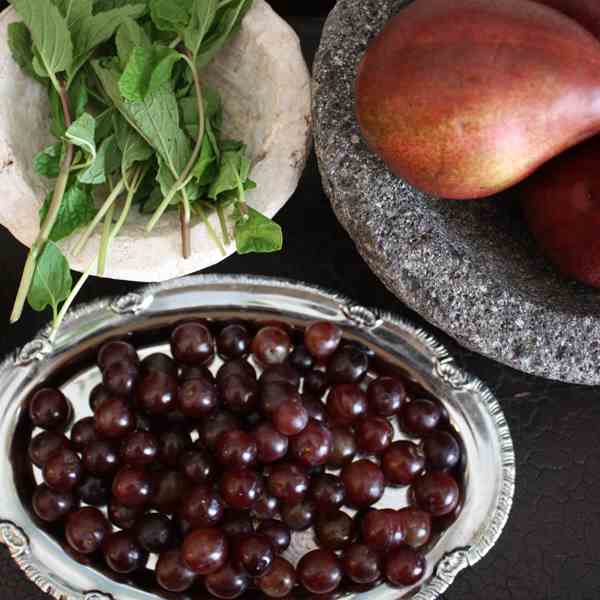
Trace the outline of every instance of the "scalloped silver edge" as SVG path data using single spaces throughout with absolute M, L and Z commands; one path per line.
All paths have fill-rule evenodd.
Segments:
M 426 331 L 388 312 L 383 312 L 358 305 L 344 295 L 313 284 L 280 278 L 240 275 L 195 275 L 157 284 L 152 284 L 115 298 L 102 299 L 79 306 L 71 311 L 64 321 L 64 326 L 81 317 L 96 311 L 105 310 L 123 314 L 133 312 L 138 315 L 150 307 L 156 294 L 163 291 L 204 284 L 254 284 L 316 292 L 337 303 L 345 316 L 357 326 L 373 330 L 385 322 L 389 322 L 417 338 L 434 358 L 436 374 L 455 389 L 474 392 L 479 395 L 494 420 L 500 444 L 503 469 L 503 478 L 499 499 L 494 513 L 490 515 L 487 526 L 472 545 L 446 554 L 437 564 L 434 576 L 413 596 L 413 600 L 437 600 L 450 586 L 461 571 L 473 566 L 489 552 L 499 538 L 508 520 L 514 498 L 516 473 L 514 448 L 509 428 L 501 407 L 489 388 L 480 380 L 459 368 L 445 347 Z M 28 578 L 42 590 L 58 600 L 115 600 L 112 596 L 97 591 L 78 593 L 65 587 L 61 588 L 41 575 L 31 551 L 27 537 L 17 525 L 0 520 L 0 542 L 8 547 L 12 557 Z M 40 340 L 45 351 L 36 353 L 34 359 L 42 359 L 53 348 L 47 339 L 48 326 L 23 348 Z M 4 359 L 0 366 L 0 378 L 6 371 L 14 368 L 23 349 Z M 119 310 L 120 305 L 135 296 L 135 309 Z M 21 538 L 18 543 L 13 540 Z

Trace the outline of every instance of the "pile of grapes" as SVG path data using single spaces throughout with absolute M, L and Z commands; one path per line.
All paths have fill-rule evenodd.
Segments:
M 111 341 L 101 348 L 96 359 L 103 379 L 88 398 L 93 414 L 71 425 L 73 408 L 59 389 L 41 388 L 27 401 L 33 432 L 28 455 L 43 477 L 33 496 L 32 509 L 40 520 L 57 528 L 70 555 L 85 564 L 102 565 L 123 576 L 151 568 L 159 588 L 167 592 L 209 594 L 229 600 L 249 592 L 272 598 L 369 588 L 384 581 L 395 586 L 410 586 L 421 580 L 427 571 L 423 549 L 459 515 L 463 492 L 460 474 L 465 465 L 460 442 L 442 405 L 399 376 L 377 374 L 374 358 L 365 348 L 342 339 L 342 332 L 334 323 L 316 322 L 301 333 L 279 324 L 191 322 L 176 326 L 169 337 L 172 357 L 157 352 L 141 360 L 135 348 L 126 341 Z M 410 505 L 393 509 L 370 508 L 382 499 L 387 487 L 409 486 Z M 294 536 L 306 536 L 313 531 L 314 542 L 296 564 L 290 562 Z

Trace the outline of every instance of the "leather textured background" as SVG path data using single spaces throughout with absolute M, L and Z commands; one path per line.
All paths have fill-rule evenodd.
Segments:
M 340 291 L 365 305 L 393 311 L 430 329 L 446 344 L 463 366 L 487 382 L 499 398 L 512 430 L 517 458 L 517 492 L 510 520 L 501 539 L 487 558 L 474 568 L 462 573 L 445 596 L 445 600 L 596 600 L 600 597 L 600 406 L 598 389 L 572 386 L 541 380 L 521 374 L 460 348 L 445 336 L 423 322 L 383 288 L 361 259 L 350 240 L 335 219 L 321 186 L 315 158 L 313 154 L 297 194 L 277 218 L 285 230 L 285 249 L 280 255 L 232 257 L 209 272 L 272 275 L 307 281 Z M 6 322 L 26 252 L 5 230 L 0 228 L 0 271 L 3 275 L 0 290 L 0 355 L 4 355 L 33 336 L 46 320 L 46 316 L 27 312 L 19 324 L 9 327 Z M 25 579 L 2 547 L 0 551 L 0 600 L 44 600 L 46 596 Z M 301 36 L 308 61 L 313 59 L 324 19 L 304 17 L 289 19 Z M 85 287 L 81 302 L 134 289 L 132 284 L 94 279 Z M 316 14 L 325 10 L 318 0 L 297 0 L 298 4 L 276 2 L 281 10 Z

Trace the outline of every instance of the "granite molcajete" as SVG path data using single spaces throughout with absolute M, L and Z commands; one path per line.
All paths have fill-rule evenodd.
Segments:
M 600 384 L 600 343 L 600 294 L 557 274 L 539 253 L 519 213 L 515 195 L 474 202 L 447 202 L 425 195 L 390 173 L 362 140 L 355 116 L 354 90 L 357 68 L 370 40 L 408 3 L 404 0 L 340 0 L 328 19 L 314 69 L 314 95 L 313 106 L 317 152 L 325 188 L 338 218 L 353 238 L 361 254 L 389 289 L 432 323 L 448 332 L 463 345 L 526 372 L 575 383 Z

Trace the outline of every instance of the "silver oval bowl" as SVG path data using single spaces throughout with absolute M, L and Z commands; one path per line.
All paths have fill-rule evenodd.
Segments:
M 92 365 L 95 351 L 106 339 L 133 333 L 142 356 L 165 345 L 152 333 L 169 327 L 183 318 L 202 317 L 220 320 L 238 318 L 260 322 L 276 319 L 300 328 L 317 319 L 332 320 L 342 327 L 345 338 L 359 342 L 375 352 L 377 359 L 416 381 L 445 404 L 452 424 L 461 436 L 466 456 L 464 471 L 464 506 L 457 520 L 426 550 L 428 569 L 425 579 L 415 587 L 398 589 L 382 585 L 360 595 L 371 600 L 393 600 L 410 596 L 419 600 L 434 600 L 448 588 L 461 570 L 474 565 L 494 546 L 508 518 L 514 494 L 515 469 L 512 439 L 500 406 L 482 382 L 458 368 L 443 346 L 428 334 L 395 317 L 353 304 L 349 299 L 309 285 L 282 280 L 241 276 L 198 276 L 144 288 L 132 294 L 87 305 L 73 312 L 51 343 L 47 330 L 4 361 L 0 368 L 0 497 L 0 538 L 26 576 L 47 593 L 61 600 L 152 600 L 159 597 L 151 591 L 142 590 L 124 580 L 117 581 L 101 571 L 81 565 L 64 552 L 57 538 L 39 527 L 31 511 L 31 493 L 36 481 L 25 451 L 32 430 L 22 408 L 32 390 L 48 381 L 60 386 L 74 404 L 77 419 L 89 413 L 87 394 L 101 377 Z M 314 542 L 309 534 L 299 537 L 288 551 L 288 558 L 295 562 Z M 406 498 L 406 490 L 387 491 L 377 507 L 396 506 Z

